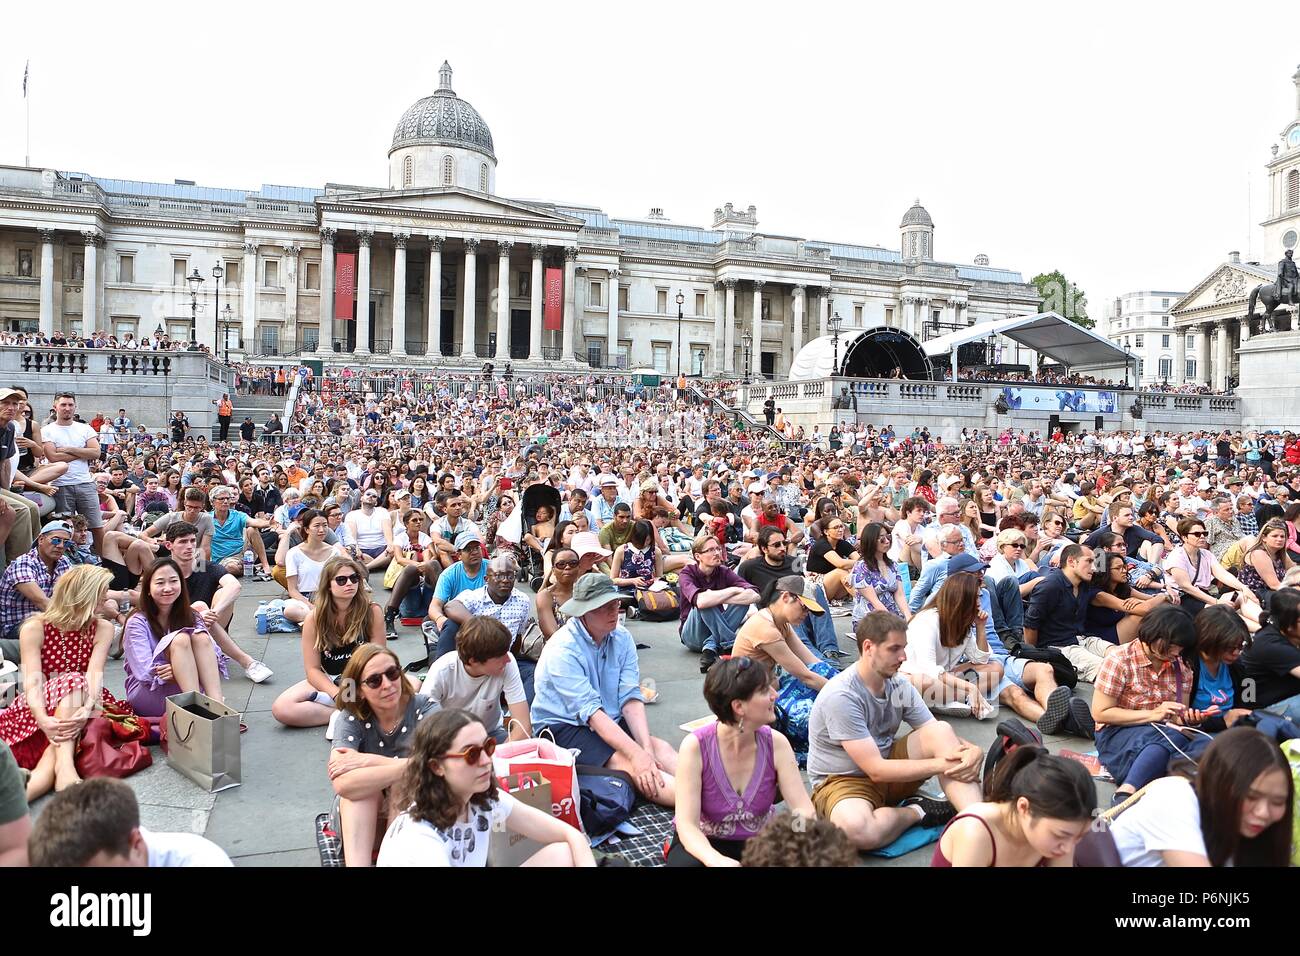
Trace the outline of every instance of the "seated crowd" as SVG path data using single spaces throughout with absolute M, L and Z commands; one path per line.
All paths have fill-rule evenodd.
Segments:
M 195 690 L 222 702 L 236 662 L 254 683 L 275 676 L 230 637 L 248 581 L 276 586 L 285 625 L 299 631 L 302 667 L 275 699 L 271 714 L 287 728 L 326 727 L 334 825 L 348 865 L 484 865 L 491 835 L 503 828 L 541 845 L 529 865 L 593 866 L 596 856 L 579 831 L 505 793 L 492 768 L 496 747 L 540 737 L 581 753 L 581 764 L 625 774 L 641 798 L 675 812 L 667 865 L 739 865 L 815 859 L 829 866 L 890 845 L 915 827 L 934 829 L 933 866 L 1069 866 L 1092 829 L 1098 792 L 1083 765 L 1029 745 L 994 763 L 947 718 L 996 719 L 1004 706 L 1045 735 L 1090 739 L 1117 786 L 1113 844 L 1125 865 L 1284 864 L 1290 857 L 1292 782 L 1279 742 L 1300 736 L 1300 554 L 1292 435 L 1228 439 L 1226 462 L 1208 434 L 1118 445 L 1031 439 L 928 455 L 929 441 L 903 440 L 869 456 L 857 448 L 764 452 L 722 427 L 678 390 L 575 380 L 437 382 L 394 371 L 394 389 L 374 391 L 373 380 L 331 375 L 299 395 L 297 444 L 182 440 L 162 448 L 109 428 L 111 446 L 76 416 L 76 396 L 60 393 L 42 426 L 22 389 L 0 390 L 0 660 L 20 665 L 24 681 L 0 719 L 0 860 L 75 865 L 121 858 L 144 864 L 227 860 L 220 850 L 142 830 L 128 789 L 101 781 L 81 782 L 73 757 L 88 720 L 106 709 L 159 718 L 169 696 Z M 650 621 L 675 621 L 682 648 L 698 657 L 710 720 L 676 744 L 652 734 L 647 709 L 658 690 L 643 678 L 634 633 Z M 75 840 L 98 814 L 113 815 L 111 846 Z M 111 694 L 103 677 L 108 659 L 125 658 L 122 694 Z M 52 790 L 58 793 L 33 829 L 24 804 Z M 415 639 L 418 651 L 404 668 L 393 642 Z

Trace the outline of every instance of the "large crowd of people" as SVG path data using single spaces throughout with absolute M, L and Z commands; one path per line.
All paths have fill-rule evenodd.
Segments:
M 541 846 L 527 864 L 589 866 L 597 859 L 581 832 L 507 793 L 492 769 L 495 749 L 541 737 L 629 780 L 639 796 L 676 814 L 668 866 L 847 864 L 919 827 L 935 830 L 934 866 L 1070 866 L 1097 838 L 1098 788 L 1081 764 L 1028 743 L 1003 756 L 962 737 L 952 719 L 1018 719 L 1021 729 L 1090 748 L 1117 785 L 1109 848 L 1125 866 L 1285 865 L 1291 858 L 1293 781 L 1280 743 L 1300 735 L 1300 445 L 1292 433 L 970 433 L 951 447 L 925 430 L 861 425 L 787 444 L 769 441 L 674 379 L 650 386 L 628 376 L 431 375 L 398 369 L 330 371 L 318 381 L 297 365 L 240 372 L 277 395 L 302 382 L 278 445 L 247 433 L 202 441 L 181 427 L 150 434 L 98 411 L 99 428 L 82 421 L 76 395 L 60 392 L 51 408 L 33 408 L 22 387 L 0 389 L 0 661 L 18 665 L 23 680 L 0 715 L 0 862 L 48 864 L 228 862 L 220 848 L 142 830 L 129 786 L 81 778 L 73 755 L 89 721 L 105 711 L 159 717 L 170 696 L 194 690 L 221 702 L 231 680 L 276 681 L 275 719 L 286 726 L 326 728 L 335 828 L 347 865 L 483 865 L 494 834 L 506 829 Z M 697 655 L 710 720 L 677 743 L 652 735 L 645 707 L 663 692 L 642 680 L 635 632 L 653 622 L 676 623 L 683 654 Z M 277 675 L 242 649 L 231 633 L 252 623 L 250 580 L 278 588 L 277 622 L 300 633 L 302 667 Z M 415 638 L 427 652 L 405 668 L 389 645 Z M 104 686 L 108 659 L 124 657 L 125 686 Z M 25 804 L 53 790 L 56 794 L 33 827 Z M 712 383 L 698 391 L 724 398 L 735 383 Z

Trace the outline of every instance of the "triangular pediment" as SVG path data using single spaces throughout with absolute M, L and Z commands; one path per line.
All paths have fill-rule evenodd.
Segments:
M 578 230 L 585 224 L 582 219 L 557 213 L 544 207 L 453 187 L 331 194 L 320 197 L 319 202 L 325 206 L 335 205 L 352 209 L 367 208 L 376 212 L 414 216 L 424 214 L 441 218 L 457 216 L 473 219 L 504 219 L 554 226 L 570 226 Z
M 1210 273 L 1190 291 L 1174 304 L 1171 311 L 1177 314 L 1205 308 L 1246 302 L 1251 290 L 1260 284 L 1272 281 L 1272 274 L 1263 268 L 1241 263 L 1224 263 Z

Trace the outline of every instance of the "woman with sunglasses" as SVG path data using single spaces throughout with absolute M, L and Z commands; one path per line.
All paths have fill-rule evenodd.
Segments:
M 568 622 L 568 617 L 561 610 L 562 605 L 572 598 L 573 586 L 579 575 L 580 556 L 570 547 L 562 547 L 553 552 L 549 582 L 538 591 L 535 600 L 538 624 L 545 639 L 549 638 Z
M 1124 554 L 1111 551 L 1106 547 L 1098 547 L 1094 552 L 1093 570 L 1090 585 L 1092 590 L 1085 618 L 1086 633 L 1116 644 L 1126 644 L 1133 640 L 1143 617 L 1168 600 L 1168 595 L 1163 593 L 1150 597 L 1134 593 L 1128 582 L 1129 570 Z M 1113 546 L 1118 547 L 1122 539 Z
M 414 691 L 411 681 L 404 677 L 398 657 L 379 640 L 356 649 L 340 676 L 336 705 L 342 714 L 337 723 L 327 770 L 337 798 L 333 815 L 334 828 L 342 837 L 346 866 L 370 866 L 384 827 L 395 811 L 389 795 L 406 771 L 418 725 L 438 707 L 432 700 Z
M 1170 597 L 1193 616 L 1216 602 L 1233 605 L 1248 621 L 1257 625 L 1260 609 L 1253 593 L 1245 584 L 1223 566 L 1208 548 L 1208 536 L 1204 522 L 1197 518 L 1184 518 L 1178 523 L 1177 532 L 1183 543 L 1166 557 L 1164 564 L 1167 579 L 1171 582 Z M 1207 591 L 1217 583 L 1225 589 L 1224 595 L 1217 599 Z
M 505 840 L 504 830 L 544 845 L 521 866 L 596 866 L 586 835 L 548 813 L 525 804 L 498 788 L 491 760 L 497 744 L 474 715 L 464 710 L 450 709 L 432 714 L 418 729 L 400 786 L 401 801 L 407 808 L 395 818 L 385 834 L 376 865 L 383 866 L 486 867 L 491 840 Z
M 354 559 L 334 556 L 325 563 L 320 576 L 321 585 L 314 594 L 310 613 L 303 623 L 301 647 L 306 679 L 295 684 L 279 695 L 272 707 L 272 715 L 287 727 L 325 726 L 337 710 L 338 684 L 351 657 L 364 644 L 387 645 L 379 606 L 372 601 L 363 565 Z

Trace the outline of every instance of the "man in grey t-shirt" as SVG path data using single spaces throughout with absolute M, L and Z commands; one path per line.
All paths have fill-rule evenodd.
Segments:
M 842 828 L 861 850 L 889 845 L 911 826 L 942 826 L 960 810 L 982 799 L 979 782 L 982 749 L 957 737 L 950 724 L 935 720 L 914 686 L 896 674 L 906 657 L 907 623 L 887 612 L 873 612 L 862 619 L 856 632 L 861 656 L 856 664 L 831 680 L 820 692 L 810 714 L 808 771 L 813 787 L 812 797 L 818 816 Z M 921 784 L 936 773 L 948 801 L 939 801 L 915 795 Z M 909 734 L 898 735 L 902 721 L 911 727 Z

